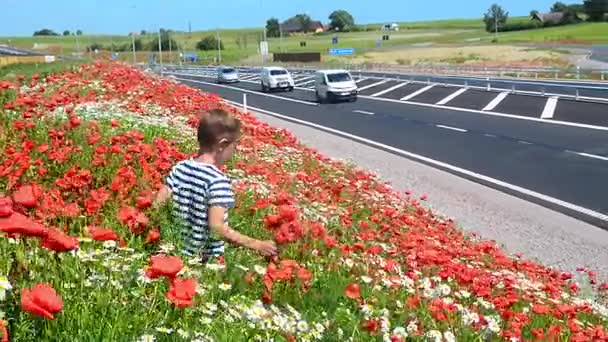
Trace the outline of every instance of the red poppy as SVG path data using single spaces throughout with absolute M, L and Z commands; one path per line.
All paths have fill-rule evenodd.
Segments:
M 78 248 L 78 238 L 67 235 L 61 230 L 54 228 L 49 228 L 46 235 L 42 238 L 41 245 L 46 248 L 58 252 L 64 252 L 76 249 Z
M 146 244 L 153 244 L 159 241 L 160 239 L 160 232 L 158 228 L 156 228 L 149 231 L 146 238 Z
M 36 189 L 31 185 L 26 185 L 21 187 L 13 193 L 13 200 L 16 205 L 20 205 L 27 208 L 33 208 L 37 206 L 38 199 L 37 198 Z
M 169 278 L 175 278 L 178 272 L 180 272 L 183 267 L 183 263 L 181 259 L 176 256 L 172 256 L 156 255 L 151 257 L 150 258 L 150 267 L 147 268 L 146 273 L 147 277 L 153 279 L 157 278 L 161 276 L 165 276 Z
M 9 342 L 9 337 L 7 325 L 5 321 L 1 320 L 0 321 L 0 337 L 3 339 L 0 341 L 5 342 Z
M 361 298 L 359 285 L 355 283 L 351 283 L 345 288 L 344 293 L 346 297 L 357 300 L 360 300 Z
M 193 305 L 193 299 L 196 293 L 196 287 L 197 285 L 196 280 L 191 278 L 187 279 L 182 279 L 176 278 L 172 280 L 170 290 L 166 293 L 166 297 L 178 307 L 184 307 Z
M 131 231 L 135 234 L 140 234 L 144 229 L 148 225 L 149 221 L 147 217 L 136 209 L 132 207 L 124 207 L 119 210 L 118 215 L 120 222 L 128 226 Z
M 266 290 L 265 290 L 262 295 L 262 301 L 264 304 L 268 304 L 272 303 L 272 296 L 270 292 Z
M 8 217 L 12 215 L 13 213 L 13 202 L 11 198 L 9 197 L 0 197 L 0 218 Z
M 111 229 L 107 228 L 103 228 L 95 226 L 89 226 L 87 230 L 91 236 L 92 239 L 96 241 L 119 241 L 120 239 L 118 235 Z
M 61 298 L 49 284 L 45 283 L 40 283 L 31 288 L 24 288 L 21 292 L 21 305 L 22 309 L 35 315 L 41 316 L 47 319 L 54 319 L 54 315 L 60 312 L 63 308 L 63 303 Z
M 22 214 L 14 212 L 11 216 L 7 217 L 0 217 L 0 230 L 8 234 L 19 234 L 27 236 L 42 237 L 46 236 L 47 232 L 44 226 L 40 224 L 35 222 L 29 218 Z

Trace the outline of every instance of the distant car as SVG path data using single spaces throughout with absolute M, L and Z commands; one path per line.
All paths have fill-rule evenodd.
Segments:
M 358 88 L 356 83 L 348 71 L 344 70 L 320 70 L 315 73 L 314 81 L 315 79 L 315 90 L 317 99 L 320 103 L 329 102 L 333 102 L 337 100 L 347 100 L 353 102 L 357 100 L 358 92 Z
M 220 67 L 217 71 L 217 82 L 220 83 L 235 83 L 239 82 L 239 77 L 238 73 L 235 68 L 229 67 Z
M 266 92 L 278 89 L 281 89 L 289 91 L 293 91 L 295 84 L 293 79 L 291 75 L 285 68 L 279 67 L 264 67 L 261 71 L 260 79 L 262 91 Z

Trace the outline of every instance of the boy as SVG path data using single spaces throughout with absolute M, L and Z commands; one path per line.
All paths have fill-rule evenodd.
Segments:
M 224 249 L 224 242 L 215 240 L 210 237 L 210 232 L 215 232 L 224 238 L 237 244 L 253 249 L 266 256 L 271 256 L 277 253 L 276 244 L 272 241 L 260 241 L 241 234 L 227 226 L 227 209 L 235 205 L 233 195 L 229 179 L 214 165 L 220 165 L 231 158 L 235 150 L 240 133 L 241 124 L 239 120 L 229 115 L 226 111 L 219 109 L 214 109 L 203 114 L 198 125 L 197 134 L 199 146 L 198 157 L 182 161 L 175 165 L 166 179 L 166 184 L 159 192 L 155 200 L 155 206 L 160 205 L 172 197 L 174 204 L 173 213 L 185 223 L 183 230 L 184 245 L 183 254 L 187 256 L 201 256 L 204 263 L 210 258 L 223 255 Z

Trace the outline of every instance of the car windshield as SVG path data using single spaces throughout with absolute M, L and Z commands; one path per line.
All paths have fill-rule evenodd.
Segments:
M 351 81 L 351 78 L 349 74 L 347 73 L 336 73 L 332 74 L 329 74 L 328 73 L 327 78 L 330 83 L 342 82 Z
M 286 75 L 287 73 L 287 71 L 285 70 L 271 70 L 270 73 L 270 75 L 276 76 L 277 75 Z
M 235 72 L 235 69 L 231 68 L 225 68 L 224 70 L 223 68 L 223 73 L 231 73 Z

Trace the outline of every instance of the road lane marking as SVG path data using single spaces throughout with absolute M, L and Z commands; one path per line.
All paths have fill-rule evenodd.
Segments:
M 521 140 L 516 141 L 521 144 L 528 145 L 532 145 L 533 143 Z
M 515 185 L 456 166 L 407 151 L 375 141 L 332 128 L 280 114 L 270 111 L 254 107 L 248 107 L 252 110 L 279 118 L 285 120 L 301 124 L 353 140 L 361 143 L 388 151 L 441 169 L 448 170 L 454 173 L 479 182 L 493 185 L 537 200 L 593 218 L 604 226 L 608 224 L 608 215 L 568 202 Z M 243 108 L 241 103 L 223 99 L 228 103 L 239 109 Z
M 463 93 L 468 89 L 466 88 L 461 88 L 435 104 L 439 105 L 443 105 L 446 104 L 455 98 Z
M 435 86 L 434 84 L 430 85 L 429 85 L 410 94 L 400 99 L 400 101 L 407 101 L 429 90 Z
M 368 78 L 360 78 L 355 81 L 356 83 L 360 83 L 360 82 L 365 80 Z
M 374 97 L 363 95 L 359 95 L 360 98 L 377 101 L 389 102 L 399 104 L 403 104 L 444 110 L 448 110 L 471 114 L 479 114 L 506 118 L 511 119 L 528 121 L 532 121 L 545 124 L 554 125 L 566 126 L 604 131 L 608 131 L 608 127 L 557 120 L 546 120 L 536 117 L 530 117 L 507 113 L 496 112 L 489 110 L 479 110 L 448 106 L 450 105 L 440 105 L 417 102 L 399 100 L 381 97 Z M 202 75 L 186 74 L 173 72 L 169 72 L 166 74 L 171 74 L 195 77 L 207 77 Z M 313 92 L 311 88 L 296 87 L 296 89 Z M 249 83 L 256 83 L 258 82 L 247 81 L 243 81 Z M 508 91 L 504 93 L 508 95 Z
M 552 119 L 558 103 L 558 97 L 552 97 L 547 100 L 544 109 L 541 115 L 541 119 Z
M 488 105 L 481 110 L 486 111 L 491 111 L 495 109 L 509 94 L 508 92 L 501 92 L 503 93 L 499 93 Z
M 182 78 L 176 77 L 177 80 L 190 82 L 204 84 L 212 86 L 225 88 L 244 92 L 251 93 L 256 95 L 269 97 L 292 102 L 313 106 L 318 106 L 319 104 L 315 102 L 312 102 L 283 97 L 271 94 L 261 93 L 257 91 L 250 90 L 231 86 L 213 83 Z
M 373 97 L 377 97 L 380 96 L 397 89 L 406 85 L 410 83 L 411 82 L 403 82 L 405 83 L 400 83 L 394 86 L 381 91 L 376 93 L 372 95 L 369 96 Z
M 353 112 L 367 115 L 375 115 L 375 113 L 367 111 L 361 110 L 353 110 Z
M 371 85 L 364 86 L 358 89 L 360 91 L 377 86 L 385 83 L 389 81 L 387 80 L 383 80 L 378 82 L 370 84 Z
M 249 80 L 254 79 L 259 76 L 257 75 L 248 75 L 241 77 L 241 80 Z
M 297 83 L 294 85 L 299 86 L 303 86 L 307 84 L 310 84 L 315 82 L 315 80 L 314 79 L 309 81 L 301 83 Z
M 441 125 L 437 124 L 439 125 L 435 125 L 436 127 L 451 130 L 461 132 L 468 132 L 468 130 L 455 127 L 445 125 Z
M 585 157 L 601 160 L 606 161 L 608 161 L 608 157 L 597 155 L 581 152 L 572 151 L 570 150 L 566 150 L 566 152 L 574 154 Z

